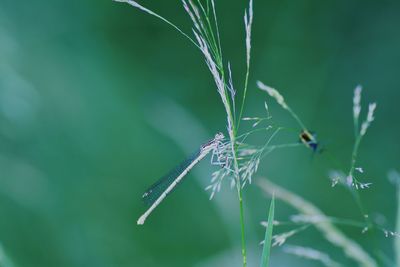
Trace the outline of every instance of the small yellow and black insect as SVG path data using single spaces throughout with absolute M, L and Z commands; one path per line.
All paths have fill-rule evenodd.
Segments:
M 313 150 L 313 152 L 317 152 L 319 144 L 316 138 L 316 134 L 315 133 L 311 133 L 307 130 L 302 130 L 299 136 L 301 142 L 307 147 Z

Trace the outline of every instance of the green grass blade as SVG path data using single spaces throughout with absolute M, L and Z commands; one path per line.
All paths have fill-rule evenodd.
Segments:
M 273 196 L 271 201 L 268 218 L 268 224 L 266 229 L 264 243 L 261 261 L 261 267 L 267 267 L 269 266 L 269 262 L 271 247 L 273 229 L 274 211 L 275 207 L 274 200 L 274 196 Z

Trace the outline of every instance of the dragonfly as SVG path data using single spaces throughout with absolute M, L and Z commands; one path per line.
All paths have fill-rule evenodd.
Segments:
M 211 162 L 218 165 L 224 166 L 224 163 L 220 161 L 220 156 L 218 155 L 218 151 L 223 143 L 224 137 L 223 133 L 218 132 L 214 138 L 201 145 L 199 149 L 191 156 L 189 157 L 169 173 L 160 179 L 156 182 L 143 194 L 142 199 L 149 207 L 141 217 L 137 221 L 137 225 L 143 225 L 148 217 L 154 210 L 176 187 L 186 176 L 190 171 L 194 167 L 212 151 L 212 155 Z M 217 155 L 217 160 L 213 161 L 215 155 Z

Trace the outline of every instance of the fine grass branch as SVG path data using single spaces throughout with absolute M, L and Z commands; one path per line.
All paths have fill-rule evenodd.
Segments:
M 341 248 L 347 257 L 358 263 L 358 266 L 367 267 L 378 267 L 378 266 L 374 259 L 357 243 L 348 237 L 327 219 L 326 219 L 314 224 L 315 228 L 324 236 L 326 240 L 337 247 Z M 258 184 L 265 193 L 271 196 L 274 195 L 276 199 L 280 199 L 297 210 L 302 214 L 310 217 L 327 218 L 327 216 L 319 209 L 315 205 L 299 196 L 279 186 L 264 178 L 265 179 L 258 179 Z

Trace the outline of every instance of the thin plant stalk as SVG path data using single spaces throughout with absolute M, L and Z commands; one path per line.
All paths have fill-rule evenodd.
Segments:
M 143 11 L 163 21 L 172 27 L 176 30 L 186 38 L 198 48 L 200 49 L 200 48 L 194 40 L 188 35 L 184 32 L 177 26 L 173 23 L 165 18 L 154 12 L 132 0 L 112 0 L 116 2 L 121 2 L 126 3 Z
M 367 214 L 363 204 L 362 203 L 360 195 L 358 190 L 356 190 L 352 187 L 349 187 L 353 197 L 360 210 L 360 211 L 368 226 L 368 227 L 372 227 L 372 222 Z M 355 168 L 358 154 L 359 147 L 362 139 L 362 135 L 358 135 L 356 138 L 355 144 L 354 144 L 352 153 L 350 169 L 348 175 L 348 177 L 353 177 L 354 175 Z
M 218 21 L 215 8 L 215 4 L 213 0 L 211 0 L 212 7 L 217 37 L 218 45 L 214 37 L 208 39 L 209 43 L 202 41 L 200 34 L 196 36 L 199 41 L 199 45 L 202 49 L 203 53 L 207 60 L 210 69 L 213 75 L 219 91 L 227 116 L 228 130 L 233 160 L 234 174 L 236 182 L 237 191 L 239 203 L 240 220 L 241 230 L 241 238 L 242 252 L 243 266 L 247 267 L 247 259 L 244 217 L 243 202 L 241 183 L 238 160 L 237 159 L 236 138 L 237 130 L 235 122 L 235 116 L 232 111 L 231 101 L 229 99 L 225 73 L 224 69 L 220 44 Z M 214 51 L 215 63 L 213 60 L 208 54 L 207 50 L 207 46 L 217 48 Z M 210 20 L 206 18 L 210 31 L 211 29 Z M 216 69 L 212 67 L 215 65 Z M 232 105 L 234 105 L 233 101 Z
M 226 112 L 227 116 L 228 131 L 233 160 L 233 169 L 236 182 L 239 205 L 241 232 L 242 256 L 243 262 L 243 266 L 247 267 L 247 258 L 246 245 L 243 203 L 243 200 L 239 167 L 237 157 L 236 138 L 237 130 L 235 122 L 235 115 L 231 106 L 235 104 L 230 102 L 227 86 L 225 73 L 222 58 L 222 54 L 220 49 L 219 39 L 218 21 L 215 9 L 215 4 L 213 0 L 211 1 L 215 25 L 217 33 L 217 40 L 212 37 L 205 41 L 206 36 L 201 37 L 201 32 L 196 35 L 197 38 L 202 51 L 205 56 L 211 72 L 214 78 Z M 207 49 L 209 47 L 219 48 L 214 50 L 214 59 L 209 55 Z M 211 30 L 210 20 L 206 20 L 210 30 Z M 204 33 L 208 31 L 203 28 Z M 192 21 L 196 24 L 198 22 Z
M 244 213 L 243 204 L 242 189 L 240 176 L 238 163 L 237 158 L 237 153 L 235 144 L 236 142 L 236 130 L 230 130 L 229 133 L 231 141 L 231 146 L 234 164 L 234 168 L 238 198 L 239 202 L 240 221 L 241 229 L 241 245 L 242 259 L 243 267 L 247 267 L 247 256 L 246 245 L 245 230 Z M 231 123 L 232 127 L 232 129 L 235 129 L 233 117 L 232 116 L 228 116 L 228 123 Z
M 307 130 L 306 126 L 304 124 L 300 119 L 296 113 L 288 106 L 287 109 L 289 112 L 298 123 L 303 130 Z
M 281 107 L 287 110 L 296 121 L 298 123 L 302 130 L 307 131 L 308 131 L 305 125 L 301 120 L 299 117 L 290 107 L 285 101 L 284 97 L 275 89 L 266 85 L 260 81 L 258 81 L 257 84 L 258 88 L 266 92 L 273 98 L 274 98 Z
M 367 213 L 362 203 L 358 189 L 357 185 L 358 181 L 354 178 L 354 174 L 356 167 L 358 152 L 361 141 L 367 130 L 370 125 L 374 119 L 374 111 L 376 107 L 376 103 L 369 104 L 367 118 L 362 124 L 360 130 L 359 123 L 359 117 L 361 110 L 361 96 L 362 88 L 361 86 L 357 86 L 354 91 L 353 104 L 353 117 L 355 137 L 355 142 L 353 148 L 349 172 L 347 178 L 348 187 L 350 190 L 367 224 L 368 228 L 372 226 L 373 224 Z M 356 189 L 354 189 L 353 184 L 355 185 Z
M 239 183 L 237 186 L 237 188 L 239 200 L 240 217 L 241 231 L 241 245 L 242 249 L 241 250 L 242 254 L 243 266 L 246 267 L 247 265 L 247 258 L 246 243 L 245 232 L 244 213 L 242 195 L 242 189 Z
M 244 218 L 243 199 L 241 181 L 237 156 L 236 141 L 236 137 L 238 129 L 236 126 L 234 113 L 232 113 L 232 109 L 230 100 L 228 96 L 226 82 L 225 74 L 223 65 L 221 45 L 220 44 L 218 21 L 216 13 L 215 4 L 213 0 L 211 0 L 212 7 L 217 37 L 218 44 L 216 43 L 215 38 L 212 38 L 212 42 L 214 47 L 218 47 L 219 49 L 216 54 L 216 64 L 220 73 L 223 84 L 223 89 L 224 93 L 220 96 L 226 98 L 222 101 L 225 107 L 227 114 L 228 126 L 228 130 L 230 141 L 233 159 L 234 169 L 234 173 L 239 203 L 240 220 L 241 230 L 241 242 L 242 250 L 241 248 L 242 255 L 243 267 L 247 267 L 247 253 L 246 248 L 245 227 Z M 207 15 L 206 17 L 207 22 L 211 29 L 210 22 Z M 250 0 L 250 4 L 251 6 L 252 0 Z M 251 12 L 252 15 L 252 9 Z
M 246 94 L 247 94 L 248 82 L 249 76 L 249 72 L 250 70 L 248 65 L 246 72 L 245 80 L 244 91 L 242 99 L 242 102 L 239 115 L 238 122 L 238 127 L 240 126 L 240 122 L 243 114 L 243 110 L 245 102 Z

